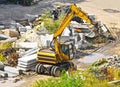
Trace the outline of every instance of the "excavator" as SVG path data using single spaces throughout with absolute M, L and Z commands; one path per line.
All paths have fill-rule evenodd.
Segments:
M 66 71 L 70 69 L 76 69 L 76 65 L 72 62 L 72 60 L 75 56 L 75 51 L 74 40 L 72 39 L 69 40 L 64 42 L 60 41 L 61 34 L 62 34 L 66 26 L 70 23 L 71 19 L 75 16 L 77 16 L 83 20 L 84 20 L 88 23 L 93 25 L 94 23 L 92 21 L 84 11 L 83 11 L 74 4 L 72 5 L 70 5 L 70 11 L 67 13 L 66 14 L 63 19 L 61 24 L 57 30 L 55 32 L 53 36 L 53 40 L 51 42 L 51 48 L 44 48 L 40 49 L 37 53 L 37 57 L 36 60 L 38 64 L 36 65 L 35 70 L 36 73 L 40 74 L 49 73 L 47 74 L 57 77 L 55 76 L 60 76 L 62 71 L 62 70 L 66 70 Z M 79 29 L 76 31 L 81 32 L 83 31 Z

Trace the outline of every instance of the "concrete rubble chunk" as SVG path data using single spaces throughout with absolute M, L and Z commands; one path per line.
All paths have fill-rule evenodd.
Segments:
M 36 51 L 40 50 L 37 48 L 33 48 L 35 49 L 31 49 L 27 51 L 26 51 L 24 56 L 27 56 L 33 54 L 38 52 Z
M 19 54 L 19 56 L 23 56 L 21 57 L 26 56 L 27 56 L 37 53 L 37 51 L 40 49 L 36 48 L 32 48 L 34 49 L 30 49 L 26 51 L 24 50 L 26 49 L 18 49 L 20 50 L 16 52 Z
M 1 71 L 0 69 L 0 77 L 6 78 L 7 76 L 8 78 L 8 73 L 4 72 L 6 71 Z
M 5 40 L 9 38 L 9 37 L 4 34 L 0 34 L 0 40 Z
M 14 77 L 18 75 L 20 75 L 24 72 L 21 70 L 19 70 L 16 68 L 8 66 L 5 66 L 4 69 L 5 72 L 8 73 L 8 77 Z
M 0 70 L 4 70 L 4 65 L 1 61 L 0 64 Z
M 38 43 L 36 42 L 17 42 L 19 43 L 15 43 L 14 46 L 17 48 L 38 48 Z
M 19 37 L 19 35 L 18 31 L 17 31 L 14 29 L 6 29 L 1 31 L 6 35 L 10 37 Z

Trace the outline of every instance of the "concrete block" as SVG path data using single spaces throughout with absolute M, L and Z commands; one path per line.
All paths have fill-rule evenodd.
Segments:
M 5 72 L 0 70 L 0 76 L 5 77 L 3 78 L 8 77 L 8 73 Z
M 37 54 L 33 54 L 33 55 L 23 57 L 18 59 L 18 64 L 21 60 L 21 62 L 25 62 L 26 63 L 31 62 L 35 60 L 36 60 L 37 56 Z
M 28 56 L 36 53 L 37 55 L 37 51 L 40 49 L 37 48 L 33 48 L 35 49 L 31 49 L 25 52 L 24 56 Z
M 15 46 L 15 47 L 20 48 L 38 48 L 38 43 L 36 42 L 18 42 L 20 43 L 16 43 Z
M 0 64 L 0 70 L 4 70 L 4 65 L 1 61 Z
M 31 70 L 34 71 L 35 70 L 35 66 L 27 68 L 22 67 L 18 67 L 19 70 L 27 71 Z
M 31 62 L 24 62 L 20 61 L 19 60 L 18 65 L 22 65 L 26 66 L 34 64 L 36 64 L 36 60 L 35 60 Z
M 18 31 L 16 31 L 13 29 L 6 29 L 1 31 L 5 32 L 3 33 L 6 35 L 10 37 L 18 37 L 19 35 Z
M 5 66 L 4 69 L 4 71 L 9 73 L 17 75 L 21 75 L 23 73 L 22 70 L 19 70 L 16 68 L 8 66 Z
M 0 34 L 0 40 L 5 40 L 9 38 L 9 37 L 3 34 Z
M 37 63 L 33 63 L 33 64 L 26 65 L 20 64 L 18 64 L 18 67 L 29 68 L 36 66 Z

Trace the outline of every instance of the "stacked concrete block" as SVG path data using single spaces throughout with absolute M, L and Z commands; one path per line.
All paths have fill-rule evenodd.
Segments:
M 30 70 L 34 70 L 35 66 L 36 66 L 36 62 L 37 54 L 32 54 L 34 55 L 25 56 L 19 59 L 18 60 L 18 69 L 21 70 L 27 71 Z

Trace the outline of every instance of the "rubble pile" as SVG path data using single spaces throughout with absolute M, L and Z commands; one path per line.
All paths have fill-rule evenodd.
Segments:
M 95 76 L 99 78 L 106 78 L 110 80 L 112 80 L 119 79 L 120 77 L 120 57 L 116 56 L 111 56 L 113 57 L 106 58 L 102 58 L 99 60 L 93 63 L 91 67 L 90 68 L 91 71 L 94 72 Z

